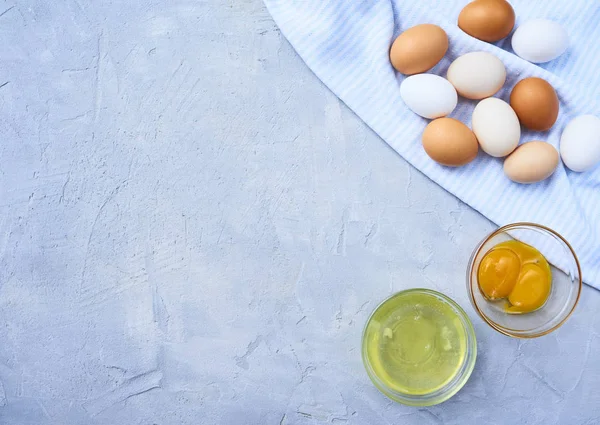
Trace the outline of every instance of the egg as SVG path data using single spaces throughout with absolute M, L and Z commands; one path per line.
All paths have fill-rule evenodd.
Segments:
M 561 136 L 560 145 L 560 153 L 563 161 L 567 167 L 576 172 L 582 172 L 590 169 L 596 166 L 600 161 L 600 118 L 592 115 L 583 115 L 575 118 L 568 123 Z
M 545 19 L 535 19 L 526 22 L 517 28 L 512 38 L 512 47 L 515 53 L 522 58 L 533 63 L 544 63 L 552 60 L 558 57 L 564 53 L 568 47 L 569 43 L 568 35 L 566 31 L 559 23 Z
M 478 145 L 476 137 L 473 133 L 466 125 L 459 121 L 451 118 L 439 118 L 428 124 L 423 133 L 422 138 L 422 144 L 428 156 L 435 161 L 443 165 L 454 167 L 465 165 L 475 159 L 478 153 Z
M 515 149 L 519 142 L 520 138 L 520 125 L 516 114 L 509 104 L 497 98 L 488 98 L 479 102 L 475 108 L 472 115 L 472 128 L 482 149 L 488 154 L 495 157 L 503 157 L 509 154 Z
M 481 99 L 492 96 L 502 87 L 506 79 L 506 70 L 503 63 L 495 56 L 486 52 L 472 52 L 461 56 L 454 60 L 450 66 L 447 73 L 447 78 L 452 84 L 460 95 L 469 99 Z
M 526 184 L 539 182 L 549 177 L 553 174 L 559 163 L 559 155 L 556 149 L 548 143 L 540 141 L 531 141 L 520 146 L 504 160 L 504 171 L 508 178 L 516 182 Z
M 521 123 L 530 130 L 543 131 L 550 129 L 556 121 L 559 111 L 559 99 L 553 87 L 546 81 L 540 78 L 532 78 L 524 79 L 517 83 L 513 89 L 510 96 L 510 104 L 516 113 Z
M 393 66 L 396 70 L 404 74 L 411 75 L 425 72 L 435 66 L 444 56 L 448 48 L 448 38 L 446 33 L 441 27 L 431 24 L 420 24 L 408 29 L 398 36 L 391 46 L 390 55 L 390 59 Z
M 400 95 L 407 106 L 415 113 L 425 118 L 432 119 L 442 117 L 451 113 L 457 105 L 457 93 L 453 86 L 445 79 L 439 76 L 431 74 L 418 74 L 406 78 L 402 83 L 400 89 Z
M 466 33 L 478 39 L 489 42 L 495 42 L 509 35 L 513 28 L 515 23 L 515 13 L 512 7 L 507 1 L 501 0 L 477 0 L 470 3 L 462 9 L 458 19 L 458 26 Z

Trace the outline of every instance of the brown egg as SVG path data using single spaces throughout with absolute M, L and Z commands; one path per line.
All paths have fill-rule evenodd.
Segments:
M 443 165 L 454 167 L 465 165 L 473 160 L 477 156 L 479 147 L 477 139 L 473 132 L 464 124 L 457 120 L 450 118 L 439 118 L 429 123 L 425 129 L 422 136 L 422 144 L 427 154 L 435 161 Z
M 511 5 L 506 0 L 475 0 L 463 8 L 458 19 L 458 26 L 466 33 L 478 39 L 489 42 L 495 42 L 509 35 L 513 28 L 515 23 L 515 13 Z
M 516 113 L 522 125 L 532 130 L 543 131 L 550 129 L 556 121 L 559 113 L 559 99 L 554 89 L 549 83 L 542 79 L 538 78 L 526 78 L 518 83 L 513 89 L 510 96 L 510 104 Z
M 559 155 L 556 149 L 551 145 L 545 142 L 539 141 L 532 141 L 519 146 L 511 155 L 507 157 L 504 163 L 504 173 L 513 181 L 527 184 L 541 181 L 549 177 L 553 174 L 559 163 Z
M 447 35 L 443 29 L 436 25 L 430 24 L 421 24 L 408 29 L 398 36 L 391 46 L 390 55 L 390 59 L 393 66 L 396 70 L 404 74 L 409 75 L 425 72 L 435 66 L 444 56 L 448 48 L 448 40 Z

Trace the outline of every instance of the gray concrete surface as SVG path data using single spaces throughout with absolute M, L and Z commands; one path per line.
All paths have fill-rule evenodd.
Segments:
M 465 296 L 464 273 L 472 247 L 494 226 L 414 170 L 379 139 L 311 74 L 280 34 L 260 0 L 157 1 L 15 0 L 0 2 L 0 368 L 0 424 L 157 425 L 240 424 L 596 424 L 600 423 L 600 342 L 599 293 L 586 287 L 576 314 L 560 331 L 538 340 L 516 341 L 494 332 L 476 317 Z M 449 294 L 465 307 L 476 327 L 480 354 L 471 381 L 449 402 L 425 410 L 391 403 L 372 386 L 362 368 L 359 347 L 362 327 L 373 306 L 396 290 L 418 286 L 434 288 Z

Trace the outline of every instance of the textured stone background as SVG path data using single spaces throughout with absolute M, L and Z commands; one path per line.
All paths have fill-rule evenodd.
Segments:
M 576 314 L 560 331 L 538 340 L 520 342 L 495 333 L 476 317 L 465 296 L 464 273 L 472 247 L 494 226 L 408 166 L 345 107 L 311 74 L 280 34 L 260 0 L 139 0 L 104 2 L 88 0 L 0 0 L 0 346 L 0 424 L 154 425 L 239 424 L 588 424 L 600 424 L 600 293 L 586 287 Z M 359 351 L 362 326 L 373 307 L 392 292 L 419 285 L 447 292 L 465 307 L 476 327 L 480 354 L 472 379 L 453 400 L 428 410 L 395 405 L 377 392 L 363 370 Z

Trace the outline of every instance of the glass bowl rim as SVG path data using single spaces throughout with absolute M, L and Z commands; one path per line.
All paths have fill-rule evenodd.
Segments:
M 396 292 L 382 300 L 371 312 L 365 324 L 362 335 L 361 346 L 362 361 L 368 376 L 376 388 L 383 394 L 392 400 L 405 405 L 420 407 L 426 407 L 443 403 L 455 395 L 468 381 L 474 369 L 477 356 L 477 340 L 475 330 L 471 320 L 466 312 L 458 303 L 448 296 L 436 290 L 418 287 L 403 290 Z M 406 394 L 392 390 L 384 384 L 373 370 L 366 351 L 365 337 L 370 323 L 374 315 L 383 305 L 398 296 L 413 292 L 431 295 L 448 304 L 456 313 L 464 327 L 467 339 L 465 358 L 460 369 L 452 380 L 438 390 L 425 394 L 414 395 Z
M 467 269 L 467 287 L 469 296 L 471 303 L 480 317 L 491 327 L 498 332 L 509 337 L 524 339 L 532 339 L 546 335 L 561 327 L 569 318 L 573 313 L 579 301 L 581 294 L 583 285 L 582 280 L 581 267 L 577 255 L 569 242 L 558 232 L 546 226 L 531 222 L 517 222 L 505 225 L 498 228 L 489 234 L 476 246 L 471 255 Z M 473 273 L 474 261 L 478 256 L 486 243 L 499 234 L 506 233 L 510 230 L 517 228 L 527 228 L 540 229 L 558 238 L 569 250 L 575 263 L 577 272 L 577 295 L 574 304 L 562 320 L 551 328 L 544 331 L 530 334 L 524 334 L 516 332 L 511 332 L 511 329 L 502 326 L 492 320 L 485 314 L 481 310 L 475 298 L 473 288 Z

